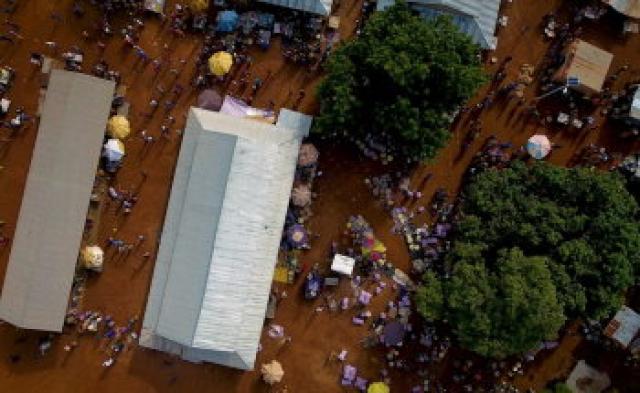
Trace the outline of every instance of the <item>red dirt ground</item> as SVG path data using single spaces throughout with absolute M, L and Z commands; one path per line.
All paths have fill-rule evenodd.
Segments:
M 34 392 L 167 392 L 171 391 L 262 392 L 274 391 L 262 383 L 257 372 L 244 373 L 212 365 L 194 365 L 153 351 L 136 348 L 126 351 L 111 369 L 106 370 L 99 366 L 106 356 L 95 339 L 82 336 L 79 347 L 69 354 L 61 348 L 74 338 L 69 332 L 61 336 L 44 359 L 36 355 L 36 333 L 26 334 L 26 342 L 15 342 L 21 334 L 6 324 L 0 328 L 0 385 L 3 391 Z M 173 169 L 179 147 L 179 136 L 174 133 L 169 141 L 158 140 L 144 156 L 140 154 L 142 141 L 134 136 L 128 140 L 125 164 L 117 176 L 117 185 L 132 190 L 141 180 L 141 170 L 148 172 L 149 178 L 141 188 L 139 204 L 125 221 L 117 220 L 112 208 L 101 219 L 101 240 L 113 235 L 132 242 L 138 234 L 145 234 L 147 239 L 142 247 L 125 261 L 107 262 L 103 274 L 90 281 L 84 299 L 85 308 L 106 312 L 122 323 L 133 315 L 143 316 L 154 259 L 143 261 L 142 252 L 155 250 L 165 211 Z M 301 300 L 299 284 L 286 289 L 290 296 L 281 303 L 275 320 L 293 337 L 291 345 L 279 351 L 273 340 L 265 337 L 256 365 L 278 358 L 286 372 L 284 382 L 292 393 L 340 392 L 338 365 L 324 365 L 329 352 L 342 348 L 350 350 L 349 360 L 373 380 L 382 364 L 378 352 L 362 350 L 358 343 L 366 334 L 366 329 L 352 326 L 347 315 L 323 313 L 314 317 L 314 304 Z M 390 233 L 391 220 L 370 195 L 363 181 L 365 176 L 382 172 L 381 167 L 362 160 L 353 151 L 343 147 L 321 148 L 321 169 L 325 174 L 314 183 L 317 194 L 310 226 L 319 236 L 303 260 L 310 263 L 323 262 L 331 242 L 339 237 L 350 214 L 363 214 L 388 248 L 389 259 L 402 269 L 408 269 L 408 258 L 401 238 Z M 46 52 L 43 42 L 54 39 L 63 50 L 76 43 L 86 50 L 88 68 L 98 59 L 98 50 L 93 41 L 83 42 L 80 31 L 90 29 L 97 16 L 93 11 L 80 20 L 70 14 L 71 1 L 24 0 L 13 19 L 22 26 L 23 41 L 14 47 L 0 42 L 0 62 L 18 69 L 18 77 L 10 95 L 16 105 L 24 105 L 29 113 L 34 113 L 37 105 L 37 80 L 32 77 L 29 55 L 31 51 Z M 485 137 L 493 133 L 519 147 L 531 134 L 545 130 L 532 124 L 524 124 L 510 113 L 520 110 L 513 103 L 507 106 L 495 105 L 483 113 L 483 136 L 457 161 L 466 119 L 458 125 L 449 145 L 430 163 L 417 169 L 412 180 L 418 185 L 427 173 L 435 174 L 422 192 L 427 201 L 437 187 L 445 187 L 454 193 L 460 185 L 462 173 Z M 516 70 L 522 63 L 539 64 L 548 44 L 542 40 L 538 26 L 543 15 L 561 4 L 561 0 L 548 0 L 543 2 L 521 1 L 505 6 L 504 11 L 509 17 L 509 26 L 501 31 L 497 57 L 513 56 L 509 78 L 515 77 Z M 275 74 L 260 91 L 253 105 L 264 107 L 270 98 L 280 107 L 290 107 L 293 99 L 286 99 L 303 87 L 308 93 L 299 110 L 312 114 L 317 109 L 311 91 L 318 80 L 307 81 L 303 70 L 283 62 L 276 42 L 268 52 L 255 51 L 252 73 L 264 76 L 269 69 Z M 145 110 L 153 87 L 159 81 L 168 89 L 175 81 L 166 71 L 156 81 L 151 70 L 134 69 L 134 55 L 123 49 L 122 41 L 114 37 L 109 43 L 104 57 L 111 67 L 122 72 L 132 106 L 131 119 L 134 132 L 144 129 L 158 137 L 162 110 L 149 122 L 139 114 Z M 33 126 L 0 151 L 0 165 L 5 167 L 0 173 L 0 219 L 7 222 L 6 232 L 10 237 L 15 226 L 36 132 Z M 175 64 L 181 57 L 190 60 L 178 77 L 186 86 L 193 75 L 193 59 L 199 48 L 199 38 L 195 36 L 177 40 L 153 18 L 149 18 L 140 44 L 153 56 L 160 55 L 163 42 L 171 42 L 170 58 Z M 521 387 L 541 388 L 549 379 L 564 375 L 571 366 L 576 339 L 568 337 L 546 362 L 536 362 L 518 382 Z M 640 59 L 640 36 L 620 41 L 608 26 L 594 25 L 586 30 L 587 39 L 616 54 L 613 70 L 625 63 L 636 64 Z M 553 154 L 549 161 L 563 165 L 582 146 L 593 142 L 628 151 L 635 147 L 614 140 L 609 129 L 598 129 L 583 138 L 576 138 L 575 132 L 553 133 L 553 141 L 565 146 Z M 360 0 L 344 1 L 338 12 L 342 15 L 341 36 L 348 36 L 359 11 Z M 196 92 L 187 89 L 175 110 L 177 130 L 183 125 L 187 107 L 195 101 Z M 393 374 L 392 392 L 407 392 L 417 378 Z M 0 279 L 4 276 L 10 249 L 0 249 Z M 66 22 L 55 27 L 49 15 L 54 10 L 63 14 Z M 633 67 L 620 82 L 640 75 L 640 70 Z M 15 353 L 23 355 L 19 364 L 10 364 L 8 356 Z M 386 297 L 382 296 L 375 299 L 374 311 L 382 307 Z M 488 72 L 497 66 L 487 65 Z

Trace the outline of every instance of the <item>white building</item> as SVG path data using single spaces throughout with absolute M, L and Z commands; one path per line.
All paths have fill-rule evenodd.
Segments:
M 174 178 L 143 325 L 140 342 L 143 346 L 176 354 L 189 361 L 214 363 L 247 370 L 253 368 L 259 342 L 301 142 L 308 133 L 312 118 L 283 108 L 275 125 L 200 109 L 192 108 L 189 115 Z

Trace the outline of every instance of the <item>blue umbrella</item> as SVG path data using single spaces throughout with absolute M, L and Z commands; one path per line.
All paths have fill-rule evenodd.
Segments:
M 386 346 L 392 346 L 397 345 L 403 341 L 405 334 L 405 330 L 404 325 L 398 321 L 393 321 L 388 323 L 384 326 L 383 335 L 384 342 Z
M 238 23 L 239 16 L 236 12 L 232 10 L 223 11 L 218 14 L 217 21 L 217 26 L 216 30 L 219 32 L 232 32 L 236 27 Z

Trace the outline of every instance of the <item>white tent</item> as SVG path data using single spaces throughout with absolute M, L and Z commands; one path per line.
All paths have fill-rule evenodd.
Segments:
M 339 254 L 335 254 L 331 267 L 331 271 L 350 276 L 351 276 L 355 265 L 355 261 L 353 258 Z

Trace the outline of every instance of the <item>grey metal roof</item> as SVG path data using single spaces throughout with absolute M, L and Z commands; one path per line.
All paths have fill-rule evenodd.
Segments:
M 601 0 L 605 3 L 608 4 L 616 10 L 621 13 L 631 18 L 636 18 L 634 19 L 640 18 L 640 0 Z
M 479 45 L 485 49 L 495 49 L 497 46 L 497 38 L 495 35 L 496 26 L 501 0 L 408 0 L 407 3 L 411 5 L 416 11 L 426 18 L 434 18 L 440 15 L 448 15 L 452 17 L 453 23 L 457 25 L 461 31 L 467 34 Z M 379 0 L 377 10 L 383 10 L 394 4 L 395 0 Z
M 63 326 L 71 287 L 84 227 L 87 211 L 115 86 L 113 82 L 81 74 L 54 69 L 48 87 L 16 229 L 0 301 L 0 318 L 22 328 L 61 332 Z
M 640 330 L 640 314 L 637 313 L 632 309 L 626 306 L 622 306 L 620 310 L 616 313 L 614 317 L 605 328 L 604 334 L 620 343 L 624 348 L 628 347 L 631 342 Z
M 281 112 L 278 124 L 273 125 L 199 109 L 191 108 L 175 173 L 141 335 L 141 345 L 177 354 L 190 361 L 206 361 L 242 369 L 253 368 L 294 174 L 299 146 L 311 123 L 311 117 L 285 110 Z
M 325 16 L 327 16 L 331 14 L 333 0 L 258 0 L 261 2 L 292 9 L 308 12 Z

